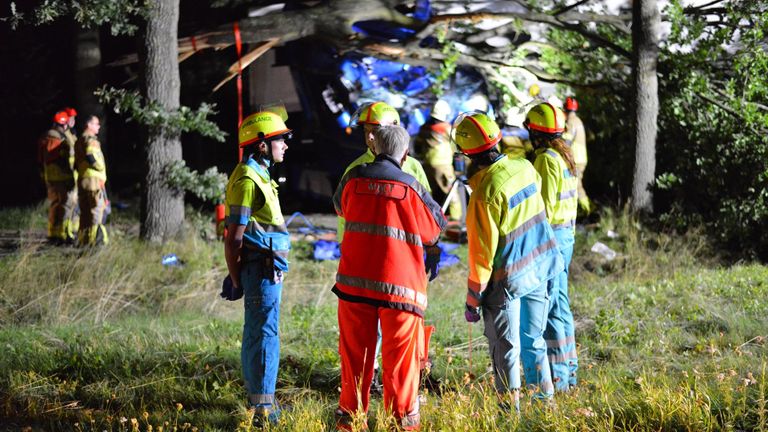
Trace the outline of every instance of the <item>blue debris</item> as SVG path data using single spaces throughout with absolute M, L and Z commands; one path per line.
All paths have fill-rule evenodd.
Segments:
M 313 251 L 313 258 L 318 261 L 323 260 L 335 260 L 339 259 L 341 254 L 340 251 L 339 243 L 335 241 L 325 240 L 319 240 L 314 244 Z
M 161 262 L 163 266 L 168 267 L 180 267 L 184 265 L 183 261 L 178 258 L 176 254 L 172 253 L 163 256 Z

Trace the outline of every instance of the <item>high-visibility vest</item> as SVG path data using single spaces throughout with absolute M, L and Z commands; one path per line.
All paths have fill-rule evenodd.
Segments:
M 468 264 L 469 270 L 467 304 L 478 307 L 482 302 L 483 294 L 488 287 L 507 290 L 513 298 L 522 297 L 561 272 L 564 266 L 553 231 L 547 220 L 543 202 L 539 189 L 539 177 L 530 162 L 522 158 L 512 159 L 502 156 L 491 165 L 477 172 L 469 181 L 473 190 L 467 208 Z
M 402 171 L 412 176 L 426 189 L 428 193 L 431 193 L 431 189 L 425 172 L 419 161 L 409 156 L 408 156 L 402 166 Z M 352 162 L 346 169 L 344 173 L 345 175 L 353 168 L 362 164 L 374 162 L 375 156 L 369 148 L 368 150 Z M 344 234 L 344 218 L 338 218 L 337 225 L 337 241 L 341 244 Z
M 74 172 L 71 160 L 73 150 L 63 131 L 53 128 L 46 133 L 39 141 L 39 153 L 41 161 L 44 166 L 44 177 L 47 182 L 74 181 Z
M 427 278 L 424 262 L 424 247 L 436 243 L 447 222 L 439 206 L 417 180 L 401 170 L 398 161 L 382 154 L 372 163 L 355 167 L 344 176 L 334 196 L 334 204 L 337 214 L 346 218 L 345 238 L 342 247 L 334 292 L 343 300 L 377 305 L 411 312 L 422 316 L 427 306 Z
M 548 219 L 553 229 L 568 229 L 575 230 L 575 224 L 578 206 L 578 179 L 575 173 L 571 172 L 562 156 L 555 150 L 547 148 L 536 149 L 536 159 L 534 163 L 534 167 L 541 177 L 541 193 L 543 198 Z
M 418 134 L 415 139 L 414 144 L 416 155 L 426 164 L 433 167 L 437 166 L 452 165 L 454 150 L 451 145 L 450 137 L 450 124 L 446 122 L 428 122 L 421 126 Z
M 271 249 L 279 255 L 287 258 L 290 247 L 290 239 L 281 210 L 277 190 L 278 184 L 272 180 L 268 170 L 251 157 L 245 162 L 239 163 L 230 176 L 226 190 L 227 204 L 225 208 L 225 215 L 229 217 L 232 205 L 229 198 L 233 196 L 236 184 L 245 178 L 253 182 L 265 199 L 264 205 L 259 208 L 250 208 L 249 216 L 244 235 L 244 243 L 247 248 L 264 249 L 269 249 L 271 243 Z
M 586 145 L 586 132 L 582 120 L 577 116 L 575 112 L 569 112 L 567 115 L 565 132 L 563 133 L 563 137 L 568 145 L 571 147 L 575 164 L 586 166 L 588 162 L 588 157 Z
M 84 132 L 75 144 L 75 166 L 80 179 L 93 178 L 97 179 L 105 183 L 107 179 L 105 161 L 99 142 L 95 136 Z M 87 158 L 90 156 L 96 161 L 92 164 Z

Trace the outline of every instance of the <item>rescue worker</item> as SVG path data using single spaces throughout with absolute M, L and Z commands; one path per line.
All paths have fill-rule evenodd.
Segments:
M 553 229 L 559 249 L 564 261 L 564 268 L 560 274 L 548 283 L 550 305 L 545 336 L 554 386 L 557 391 L 564 391 L 576 385 L 576 374 L 578 367 L 573 317 L 569 304 L 568 285 L 568 269 L 573 252 L 575 224 L 577 209 L 577 178 L 574 173 L 575 166 L 571 150 L 562 138 L 565 125 L 565 115 L 560 109 L 549 103 L 542 103 L 532 108 L 527 115 L 525 125 L 529 131 L 536 155 L 534 166 L 541 177 L 541 191 L 547 218 Z
M 586 145 L 586 132 L 582 120 L 577 116 L 578 104 L 577 100 L 572 97 L 567 97 L 565 101 L 566 121 L 565 130 L 562 136 L 566 143 L 571 149 L 575 166 L 575 173 L 577 177 L 578 199 L 579 211 L 585 215 L 589 215 L 592 210 L 592 204 L 583 186 L 583 177 L 588 161 L 588 157 Z
M 540 189 L 540 179 L 530 162 L 522 158 L 513 159 L 499 153 L 496 147 L 501 138 L 501 132 L 497 124 L 484 113 L 475 112 L 460 115 L 454 123 L 454 138 L 458 146 L 479 169 L 468 181 L 472 189 L 467 211 L 468 261 L 469 271 L 465 318 L 470 323 L 479 321 L 482 313 L 494 371 L 495 385 L 500 397 L 511 396 L 515 408 L 519 410 L 520 359 L 522 355 L 527 386 L 533 390 L 537 399 L 549 399 L 553 391 L 543 334 L 547 307 L 547 281 L 561 273 L 563 265 L 552 230 L 547 221 Z M 501 405 L 506 408 L 510 403 L 504 400 Z
M 256 421 L 276 422 L 281 412 L 275 397 L 275 392 L 280 354 L 280 343 L 278 333 L 283 278 L 288 269 L 287 259 L 290 248 L 290 239 L 278 199 L 277 184 L 270 176 L 269 168 L 283 161 L 291 134 L 280 115 L 265 110 L 248 116 L 239 127 L 239 145 L 243 150 L 243 159 L 235 168 L 229 179 L 226 192 L 227 235 L 224 244 L 225 254 L 229 275 L 224 281 L 222 296 L 232 301 L 244 296 L 245 309 L 241 359 L 249 406 L 256 409 Z
M 352 168 L 365 163 L 370 163 L 374 161 L 376 153 L 374 144 L 375 140 L 374 134 L 378 128 L 388 125 L 400 125 L 400 118 L 396 109 L 383 102 L 374 102 L 361 105 L 351 118 L 350 125 L 355 126 L 363 125 L 364 138 L 367 150 L 350 164 L 345 170 L 345 176 Z M 428 192 L 432 192 L 427 178 L 423 168 L 419 161 L 407 155 L 406 161 L 402 164 L 402 170 L 416 179 Z M 374 384 L 377 391 L 379 386 L 379 371 L 378 360 L 381 343 L 381 339 L 379 336 L 374 364 L 376 370 Z M 337 225 L 337 242 L 342 244 L 345 228 L 345 222 L 343 217 L 339 217 Z
M 353 115 L 349 125 L 356 126 L 362 125 L 364 133 L 365 142 L 367 149 L 364 153 L 347 166 L 344 173 L 345 175 L 353 168 L 364 163 L 369 163 L 375 160 L 374 133 L 379 127 L 387 125 L 400 125 L 400 118 L 396 109 L 383 102 L 374 102 L 362 105 Z M 428 180 L 423 168 L 418 160 L 408 156 L 402 166 L 403 171 L 411 175 L 423 186 L 431 193 L 431 188 Z M 337 233 L 337 241 L 342 244 L 344 233 L 344 218 L 338 218 Z
M 48 132 L 40 138 L 38 145 L 38 156 L 43 167 L 43 176 L 46 184 L 48 197 L 50 203 L 48 221 L 48 241 L 55 244 L 73 243 L 75 233 L 72 226 L 72 220 L 77 201 L 77 192 L 73 165 L 74 159 L 74 141 L 70 141 L 66 134 L 68 127 L 69 117 L 65 111 L 58 111 L 53 118 L 53 124 Z
M 385 408 L 393 414 L 404 430 L 417 430 L 420 425 L 418 390 L 423 333 L 423 316 L 427 306 L 427 273 L 434 279 L 437 275 L 440 250 L 437 246 L 438 239 L 447 222 L 439 206 L 421 184 L 401 168 L 407 159 L 409 135 L 401 126 L 392 125 L 379 127 L 375 132 L 375 161 L 354 167 L 342 179 L 333 199 L 337 214 L 346 219 L 346 231 L 333 293 L 338 296 L 339 350 L 341 361 L 341 392 L 336 417 L 338 429 L 350 430 L 354 413 L 367 413 L 374 370 L 373 364 L 377 339 L 377 323 L 380 322 L 382 335 L 383 399 Z M 424 260 L 425 248 L 427 253 L 426 266 Z
M 455 150 L 450 139 L 450 131 L 451 125 L 447 121 L 451 113 L 451 106 L 445 100 L 438 100 L 433 107 L 429 118 L 420 128 L 414 141 L 415 157 L 423 162 L 426 175 L 435 201 L 442 205 L 445 201 L 456 179 L 453 164 Z M 454 193 L 451 199 L 448 211 L 450 220 L 460 220 L 462 215 L 462 207 L 458 194 Z
M 75 145 L 75 163 L 78 175 L 78 191 L 80 212 L 78 238 L 78 245 L 83 246 L 92 246 L 108 243 L 108 235 L 104 223 L 104 216 L 107 205 L 105 186 L 107 178 L 105 160 L 97 137 L 101 126 L 99 117 L 92 115 L 87 118 L 84 132 L 77 141 Z

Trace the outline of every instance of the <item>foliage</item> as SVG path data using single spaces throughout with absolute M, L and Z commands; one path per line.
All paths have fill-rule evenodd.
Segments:
M 187 167 L 184 160 L 173 162 L 167 166 L 164 172 L 164 176 L 166 181 L 169 186 L 178 190 L 190 192 L 202 200 L 213 204 L 217 204 L 223 202 L 227 180 L 227 176 L 223 173 L 219 173 L 215 166 L 207 169 L 202 174 Z
M 768 257 L 768 237 L 763 235 L 768 226 L 768 108 L 763 104 L 768 92 L 768 58 L 764 44 L 768 23 L 768 10 L 759 2 L 724 1 L 699 7 L 685 6 L 683 0 L 675 0 L 663 11 L 672 31 L 661 47 L 659 63 L 660 127 L 657 142 L 657 176 L 655 184 L 655 207 L 662 222 L 682 231 L 703 221 L 710 228 L 708 232 L 736 255 Z M 555 48 L 542 50 L 542 59 L 548 66 L 548 71 L 566 76 L 573 82 L 587 128 L 595 133 L 595 140 L 589 143 L 590 161 L 584 184 L 596 196 L 612 195 L 619 200 L 629 196 L 634 155 L 631 136 L 633 113 L 629 59 L 577 33 L 561 29 L 550 29 L 546 37 Z M 609 25 L 598 24 L 593 28 L 601 37 L 626 49 L 631 47 L 630 37 Z
M 768 9 L 759 2 L 724 2 L 722 11 L 717 11 L 718 21 L 712 20 L 712 13 L 692 14 L 678 0 L 672 2 L 666 11 L 672 23 L 672 31 L 662 57 L 662 69 L 666 78 L 662 83 L 662 124 L 665 140 L 660 141 L 660 154 L 667 156 L 658 163 L 661 175 L 673 175 L 680 180 L 665 192 L 670 202 L 665 217 L 683 226 L 702 217 L 721 242 L 737 253 L 756 254 L 768 259 L 768 238 L 764 234 L 768 228 L 768 108 L 763 104 L 768 96 L 768 54 L 765 48 L 765 35 L 768 30 Z
M 707 246 L 696 232 L 683 236 L 656 233 L 625 213 L 605 213 L 598 227 L 578 233 L 571 288 L 580 354 L 580 386 L 570 393 L 556 395 L 557 412 L 524 396 L 520 416 L 502 412 L 488 372 L 488 348 L 479 325 L 468 327 L 462 317 L 466 265 L 445 268 L 430 286 L 430 304 L 425 321 L 438 327 L 432 341 L 433 375 L 440 382 L 424 390 L 428 402 L 422 406 L 423 429 L 428 430 L 526 431 L 768 430 L 767 304 L 762 300 L 768 293 L 768 267 L 758 264 L 721 267 L 702 255 Z M 251 414 L 246 410 L 239 355 L 242 332 L 242 302 L 225 302 L 216 295 L 225 272 L 221 244 L 190 237 L 161 246 L 141 243 L 125 233 L 105 248 L 79 253 L 28 244 L 0 259 L 0 343 L 6 355 L 0 356 L 0 422 L 11 431 L 42 423 L 55 430 L 90 431 L 166 430 L 249 431 Z M 285 281 L 281 321 L 281 364 L 278 381 L 278 398 L 293 407 L 271 431 L 331 431 L 339 381 L 335 297 L 330 291 L 337 263 L 310 261 L 311 243 L 298 240 L 291 252 L 292 268 Z M 369 423 L 371 430 L 386 430 L 390 423 L 380 399 L 374 396 Z M 588 251 L 598 239 L 619 252 L 618 258 L 609 262 Z M 184 267 L 162 267 L 159 257 L 172 251 L 185 261 Z M 21 210 L 6 217 L 2 211 L 0 221 L 14 221 Z M 19 286 L 36 286 L 34 296 Z M 466 263 L 466 246 L 457 251 Z
M 109 23 L 112 35 L 133 35 L 138 28 L 134 20 L 135 17 L 143 18 L 149 6 L 149 0 L 128 0 L 122 1 L 100 0 L 46 0 L 29 13 L 32 18 L 27 18 L 23 12 L 18 11 L 15 1 L 10 3 L 11 15 L 3 19 L 10 22 L 13 29 L 26 22 L 36 25 L 48 24 L 64 16 L 71 16 L 85 28 L 94 28 Z
M 175 111 L 170 112 L 155 101 L 145 103 L 142 96 L 136 91 L 131 91 L 105 86 L 98 89 L 95 93 L 99 98 L 101 103 L 112 105 L 116 114 L 125 113 L 130 119 L 151 128 L 165 128 L 181 132 L 196 132 L 220 142 L 225 140 L 226 133 L 219 128 L 217 124 L 207 119 L 209 115 L 215 114 L 215 104 L 202 103 L 197 110 L 193 110 L 188 107 L 184 106 Z
M 444 56 L 439 69 L 434 76 L 434 81 L 431 87 L 431 91 L 439 98 L 444 93 L 443 83 L 451 77 L 455 73 L 460 53 L 454 43 L 447 38 L 449 30 L 446 26 L 440 26 L 436 32 L 437 40 L 441 47 L 441 51 Z

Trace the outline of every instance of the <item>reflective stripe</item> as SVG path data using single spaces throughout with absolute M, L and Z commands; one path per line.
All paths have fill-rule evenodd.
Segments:
M 561 201 L 565 200 L 569 198 L 573 198 L 577 196 L 577 191 L 576 189 L 572 189 L 564 192 L 561 192 L 559 196 L 559 200 Z
M 549 354 L 548 357 L 550 363 L 561 363 L 565 362 L 569 359 L 577 359 L 577 354 L 575 350 L 573 350 L 563 354 Z
M 270 404 L 270 405 L 274 404 L 274 394 L 249 394 L 248 396 L 250 404 L 257 405 L 263 405 Z
M 518 205 L 537 192 L 537 187 L 535 183 L 532 183 L 521 190 L 511 197 L 509 201 L 509 208 L 512 209 Z
M 551 249 L 557 247 L 557 243 L 555 238 L 552 238 L 545 243 L 538 246 L 526 256 L 515 262 L 511 265 L 504 268 L 496 270 L 493 277 L 494 281 L 502 280 L 516 273 L 535 260 L 535 258 Z
M 248 218 L 251 214 L 251 208 L 247 206 L 231 205 L 230 206 L 230 215 L 234 215 L 235 216 Z
M 414 302 L 425 309 L 427 305 L 427 296 L 410 288 L 405 287 L 389 283 L 362 278 L 343 275 L 337 273 L 336 282 L 353 287 L 366 289 L 405 298 Z
M 564 169 L 564 178 L 569 178 L 576 177 L 568 168 Z
M 549 149 L 547 149 L 546 152 L 548 154 L 554 158 L 557 158 L 559 156 L 558 153 L 553 150 Z
M 560 224 L 553 224 L 552 227 L 553 231 L 555 229 L 572 228 L 575 227 L 575 220 L 570 220 Z
M 400 229 L 384 225 L 364 223 L 362 222 L 352 222 L 346 221 L 344 230 L 347 232 L 355 232 L 388 237 L 421 247 L 422 245 L 420 237 L 416 234 L 410 233 Z
M 566 346 L 571 343 L 575 343 L 575 336 L 571 335 L 563 339 L 555 340 L 545 339 L 546 344 L 548 348 L 557 348 L 561 347 Z
M 467 293 L 468 291 L 468 295 L 475 299 L 479 301 L 481 300 L 481 296 L 480 291 L 475 291 L 471 288 L 468 288 Z
M 499 246 L 503 246 L 513 242 L 515 240 L 527 232 L 531 228 L 536 225 L 546 220 L 546 212 L 542 211 L 509 233 L 502 239 L 502 244 Z

